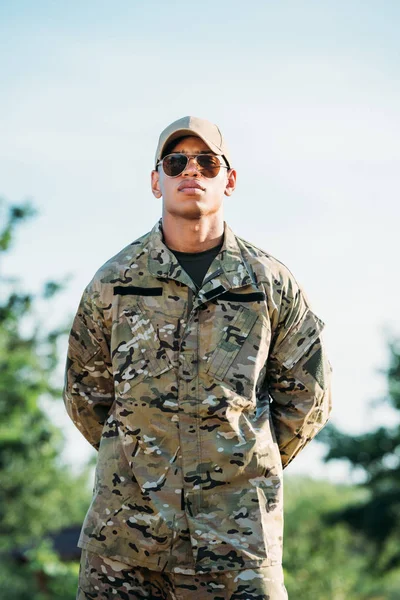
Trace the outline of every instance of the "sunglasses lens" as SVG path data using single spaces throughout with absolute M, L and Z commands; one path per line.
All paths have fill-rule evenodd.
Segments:
M 201 171 L 202 175 L 208 178 L 213 178 L 217 176 L 219 172 L 220 168 L 220 162 L 217 156 L 211 155 L 198 155 L 196 159 Z
M 171 154 L 164 157 L 163 162 L 163 169 L 166 175 L 172 177 L 177 176 L 183 172 L 186 167 L 188 161 L 187 157 L 183 154 Z
M 162 162 L 164 173 L 170 177 L 175 177 L 181 174 L 186 169 L 188 162 L 188 157 L 182 153 L 176 153 L 174 154 L 170 154 L 164 157 Z M 218 175 L 220 168 L 220 162 L 217 156 L 207 154 L 196 156 L 196 161 L 199 169 L 202 175 L 208 178 L 213 178 Z

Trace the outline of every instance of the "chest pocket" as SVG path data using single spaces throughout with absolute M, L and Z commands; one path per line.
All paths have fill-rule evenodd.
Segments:
M 257 313 L 240 305 L 232 322 L 224 327 L 221 340 L 209 360 L 206 370 L 210 375 L 220 380 L 228 380 L 239 393 L 244 391 L 244 382 L 251 383 L 254 379 L 255 358 L 250 353 L 245 350 L 251 350 L 247 342 L 254 325 L 258 318 Z
M 171 369 L 172 365 L 168 359 L 165 350 L 161 345 L 158 335 L 139 297 L 133 307 L 123 308 L 115 332 L 116 339 L 113 352 L 114 376 L 119 391 L 124 394 L 147 377 L 155 377 Z

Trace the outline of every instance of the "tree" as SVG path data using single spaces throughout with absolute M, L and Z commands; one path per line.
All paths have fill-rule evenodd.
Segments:
M 374 573 L 369 571 L 368 552 L 365 541 L 360 533 L 353 533 L 346 523 L 329 523 L 328 516 L 335 510 L 342 509 L 350 504 L 363 501 L 366 497 L 366 491 L 356 487 L 297 476 L 288 476 L 285 486 L 285 515 L 284 554 L 285 582 L 290 598 L 325 600 L 398 600 L 398 587 L 392 590 L 390 581 L 381 581 Z
M 0 272 L 0 410 L 2 417 L 0 424 L 0 550 L 4 558 L 13 548 L 39 543 L 29 550 L 31 564 L 51 555 L 51 548 L 45 547 L 39 542 L 47 532 L 82 521 L 88 502 L 87 473 L 83 473 L 80 477 L 73 476 L 60 459 L 63 441 L 60 432 L 52 423 L 43 406 L 43 398 L 61 399 L 61 390 L 53 382 L 54 370 L 57 364 L 57 341 L 66 332 L 64 327 L 48 332 L 43 324 L 38 321 L 35 311 L 36 298 L 31 294 L 22 290 L 18 279 L 6 279 Z M 6 224 L 0 229 L 0 258 L 2 262 L 13 242 L 16 228 L 35 213 L 30 205 L 8 206 L 4 201 L 0 202 L 0 221 Z M 20 580 L 15 565 L 9 565 L 12 575 L 7 570 L 7 565 L 3 563 L 0 572 L 0 586 L 6 598 L 48 598 L 34 593 L 35 583 L 31 576 L 32 568 L 20 573 Z M 40 297 L 47 302 L 63 287 L 58 282 L 47 282 Z M 56 557 L 52 556 L 53 572 Z M 52 594 L 51 598 L 66 598 Z M 46 560 L 41 567 L 46 570 Z M 5 591 L 10 584 L 10 592 Z
M 346 460 L 355 468 L 359 468 L 365 477 L 360 485 L 366 492 L 366 496 L 362 501 L 354 503 L 344 509 L 333 512 L 330 518 L 331 522 L 344 522 L 349 524 L 354 531 L 361 532 L 372 545 L 369 567 L 381 576 L 393 571 L 399 572 L 400 564 L 400 413 L 391 427 L 380 427 L 373 431 L 356 436 L 344 434 L 332 425 L 326 428 L 320 437 L 330 448 L 324 460 Z M 390 355 L 389 366 L 386 372 L 387 380 L 387 395 L 379 403 L 387 403 L 393 410 L 395 415 L 400 409 L 400 343 L 393 341 L 389 346 Z

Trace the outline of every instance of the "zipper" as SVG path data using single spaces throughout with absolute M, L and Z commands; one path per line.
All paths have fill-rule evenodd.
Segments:
M 188 301 L 186 318 L 186 322 L 188 322 L 192 311 L 193 305 L 193 290 L 190 288 L 188 288 Z
M 170 545 L 169 554 L 167 561 L 163 569 L 168 565 L 169 569 L 172 567 L 173 557 L 173 548 L 175 541 L 176 534 L 175 525 L 176 519 L 176 515 L 174 514 L 171 528 L 172 530 L 172 536 Z

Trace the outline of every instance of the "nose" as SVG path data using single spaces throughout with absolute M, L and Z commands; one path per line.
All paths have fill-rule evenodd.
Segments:
M 195 158 L 196 157 L 189 157 L 188 160 L 186 167 L 183 172 L 183 175 L 192 176 L 201 175 L 198 164 Z

